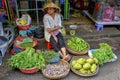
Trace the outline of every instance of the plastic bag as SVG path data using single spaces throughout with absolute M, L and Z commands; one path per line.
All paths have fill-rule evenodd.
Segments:
M 44 38 L 44 29 L 45 28 L 41 27 L 34 30 L 34 37 L 40 39 L 40 38 Z
M 104 11 L 103 17 L 103 21 L 108 22 L 113 21 L 114 20 L 114 16 L 115 10 L 113 7 L 107 6 Z
M 31 24 L 31 19 L 30 15 L 26 14 L 23 14 L 21 18 L 17 18 L 16 20 L 16 24 L 19 26 L 21 26 L 21 24 L 19 24 L 19 20 L 24 19 L 28 22 L 23 26 L 26 26 Z
M 115 10 L 114 20 L 116 21 L 120 21 L 120 7 L 116 7 Z

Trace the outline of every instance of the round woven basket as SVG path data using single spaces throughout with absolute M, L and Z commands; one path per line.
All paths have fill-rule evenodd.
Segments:
M 36 46 L 37 44 L 37 39 L 32 37 L 26 37 L 28 36 L 22 37 L 23 36 L 18 36 L 14 41 L 14 45 L 18 48 L 23 49 L 21 50 L 25 50 L 26 49 L 17 44 L 17 41 L 23 42 L 21 41 L 26 38 L 31 38 L 32 39 L 34 44 L 33 43 L 32 48 Z
M 45 73 L 45 69 L 43 70 L 42 71 L 43 74 L 46 78 L 51 79 L 59 79 L 64 77 L 68 75 L 70 70 L 70 66 L 68 62 L 62 59 L 61 58 L 59 62 L 50 64 L 51 65 L 55 65 L 53 64 L 59 65 L 61 63 L 67 65 L 68 67 L 65 71 L 64 73 L 54 76 L 51 76 Z
M 87 53 L 90 49 L 90 45 L 88 43 L 88 47 L 87 50 L 81 51 L 76 51 L 72 49 L 66 45 L 66 47 L 67 51 L 74 55 L 82 55 Z
M 87 59 L 91 57 L 88 56 L 73 56 L 70 62 L 70 66 L 72 71 L 76 74 L 80 76 L 89 77 L 89 76 L 93 76 L 97 74 L 99 70 L 99 65 L 97 65 L 97 70 L 94 72 L 89 74 L 85 73 L 81 73 L 80 71 L 76 70 L 72 67 L 72 61 L 75 60 L 79 60 L 77 59 L 82 58 Z
M 35 68 L 30 68 L 26 69 L 22 68 L 19 68 L 20 71 L 26 74 L 30 74 L 35 73 L 40 70 L 38 69 L 40 68 L 33 67 Z

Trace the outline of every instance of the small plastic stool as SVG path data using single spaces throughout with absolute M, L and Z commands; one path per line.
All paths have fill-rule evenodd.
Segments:
M 50 49 L 54 48 L 51 44 L 50 42 L 46 42 L 47 46 L 47 49 L 50 50 Z
M 95 24 L 96 28 L 97 26 L 97 31 L 98 31 L 102 30 L 103 32 L 103 24 Z

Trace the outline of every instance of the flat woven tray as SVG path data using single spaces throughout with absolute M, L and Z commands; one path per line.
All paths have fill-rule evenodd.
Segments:
M 36 46 L 38 43 L 36 38 L 24 36 L 25 37 L 21 36 L 18 36 L 14 41 L 14 45 L 18 48 L 22 49 L 23 50 L 27 48 L 24 48 L 17 44 L 17 41 L 23 42 L 21 41 L 26 38 L 31 38 L 33 41 L 33 45 L 31 46 L 32 48 Z
M 52 76 L 48 74 L 46 74 L 46 69 L 48 68 L 46 68 L 43 70 L 42 71 L 43 75 L 47 78 L 52 79 L 59 79 L 64 77 L 68 75 L 70 70 L 70 66 L 68 62 L 62 59 L 60 61 L 56 63 L 48 64 L 49 65 L 54 65 L 59 66 L 60 63 L 61 65 L 61 63 L 67 66 L 66 70 L 64 70 L 64 72 L 58 75 L 54 75 Z M 58 68 L 62 70 L 64 68 Z M 53 70 L 52 69 L 52 71 L 53 71 Z
M 99 65 L 97 66 L 97 70 L 93 73 L 88 74 L 84 73 L 82 73 L 79 71 L 75 70 L 72 66 L 72 64 L 71 64 L 73 60 L 79 60 L 77 59 L 82 58 L 87 59 L 91 57 L 87 56 L 73 56 L 70 62 L 70 66 L 72 71 L 76 74 L 80 76 L 89 77 L 89 76 L 93 76 L 97 74 L 99 70 Z
M 87 50 L 83 51 L 76 51 L 72 49 L 66 45 L 66 47 L 67 51 L 74 55 L 82 55 L 88 53 L 88 52 L 90 49 L 89 43 L 88 46 Z

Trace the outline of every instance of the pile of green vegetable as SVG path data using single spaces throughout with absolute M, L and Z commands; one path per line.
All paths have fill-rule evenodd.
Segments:
M 27 37 L 26 39 L 25 37 L 19 45 L 24 48 L 31 47 L 34 45 L 34 42 L 32 38 Z
M 77 37 L 74 37 L 70 38 L 67 42 L 68 47 L 69 47 L 74 50 L 78 51 L 82 51 L 87 50 L 89 45 L 88 44 L 86 41 L 81 38 Z
M 98 59 L 99 65 L 103 65 L 104 63 L 114 58 L 114 55 L 112 49 L 109 44 L 105 43 L 100 43 L 99 46 L 100 44 L 100 48 L 96 50 L 96 51 L 92 53 L 93 57 Z
M 34 48 L 25 48 L 27 49 L 19 53 L 17 53 L 17 54 L 12 56 L 8 61 L 9 65 L 13 68 L 29 68 L 38 67 L 39 69 L 43 69 L 45 66 L 45 61 L 43 56 L 41 52 L 39 51 L 41 50 L 36 50 L 36 52 Z
M 31 47 L 33 46 L 34 42 L 24 42 L 20 44 L 19 45 L 24 48 Z
M 50 51 L 45 51 L 42 53 L 44 58 L 46 62 L 50 62 L 50 60 L 55 58 L 59 56 L 60 56 L 59 53 L 56 52 L 52 50 L 48 50 Z

